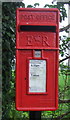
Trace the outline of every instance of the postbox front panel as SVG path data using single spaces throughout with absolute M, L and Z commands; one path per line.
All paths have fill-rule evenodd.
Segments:
M 59 13 L 57 9 L 37 9 L 21 8 L 17 10 L 17 15 L 16 34 L 16 108 L 17 110 L 26 111 L 35 111 L 52 110 L 56 110 L 58 107 L 58 55 L 59 51 L 58 36 L 58 24 L 59 20 L 58 19 L 59 17 L 58 13 Z
M 19 45 L 19 47 L 20 45 L 22 49 L 23 47 L 26 48 L 24 47 L 28 48 L 31 47 L 29 48 L 33 47 L 32 48 L 36 47 L 38 49 L 44 48 L 47 49 L 44 47 L 49 47 L 47 48 L 52 47 L 53 48 L 57 46 L 56 39 L 56 33 L 54 32 L 38 32 L 40 31 L 36 32 L 30 32 L 26 31 L 28 32 L 20 32 L 19 42 L 20 40 Z M 24 33 L 24 39 L 22 42 L 23 36 Z
M 54 51 L 48 51 L 44 50 L 43 53 L 43 58 L 39 59 L 35 58 L 33 58 L 33 54 L 32 50 L 26 50 L 20 51 L 18 50 L 16 54 L 17 54 L 17 74 L 16 78 L 17 76 L 16 87 L 17 90 L 16 95 L 16 106 L 17 110 L 21 110 L 24 111 L 29 110 L 27 111 L 32 110 L 53 110 L 57 109 L 58 98 L 57 97 L 57 85 L 58 73 L 57 69 L 58 69 L 57 59 L 58 55 L 56 51 L 52 52 Z

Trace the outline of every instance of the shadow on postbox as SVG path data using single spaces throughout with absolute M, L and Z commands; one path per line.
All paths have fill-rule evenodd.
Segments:
M 52 8 L 54 9 L 44 8 L 18 8 L 16 14 L 16 109 L 22 111 L 49 111 L 56 110 L 58 107 L 58 64 L 59 46 L 59 42 L 58 38 L 59 32 L 59 13 L 58 9 Z

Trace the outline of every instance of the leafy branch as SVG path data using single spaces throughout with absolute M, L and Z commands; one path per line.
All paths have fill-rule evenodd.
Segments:
M 70 56 L 67 57 L 59 61 L 59 63 L 60 63 L 70 58 Z
M 65 113 L 64 113 L 56 118 L 57 119 L 61 119 L 65 116 L 69 114 L 70 114 L 70 111 L 69 111 Z
M 67 31 L 70 27 L 70 24 L 62 28 L 60 28 L 60 32 L 66 31 L 67 33 Z
M 70 99 L 68 100 L 59 100 L 59 103 L 70 103 Z

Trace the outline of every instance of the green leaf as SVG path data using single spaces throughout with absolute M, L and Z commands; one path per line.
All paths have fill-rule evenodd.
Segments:
M 40 3 L 35 3 L 34 5 L 35 7 L 40 5 L 38 4 Z
M 32 5 L 28 5 L 27 8 L 33 8 L 33 6 Z

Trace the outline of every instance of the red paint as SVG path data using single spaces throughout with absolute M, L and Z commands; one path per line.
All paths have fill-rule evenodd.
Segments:
M 56 110 L 58 107 L 58 64 L 59 46 L 59 13 L 58 9 L 52 8 L 53 9 L 45 8 L 19 8 L 17 9 L 16 26 L 16 109 L 22 111 L 39 111 Z M 46 92 L 40 93 L 30 93 L 28 88 L 29 86 L 29 60 L 32 60 L 30 59 L 41 60 L 46 60 Z M 41 50 L 41 57 L 35 57 L 34 54 L 35 50 Z

